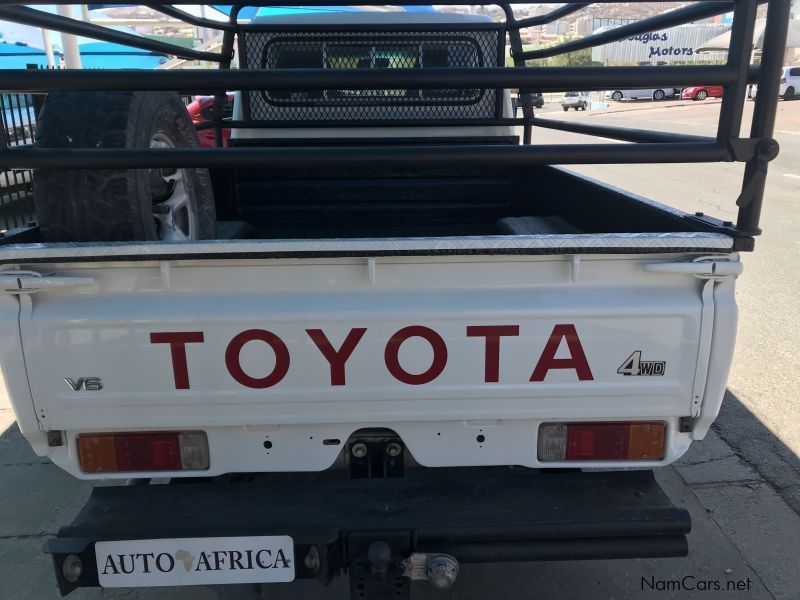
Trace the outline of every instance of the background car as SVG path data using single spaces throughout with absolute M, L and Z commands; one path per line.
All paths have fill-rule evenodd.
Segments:
M 790 67 L 785 65 L 782 69 L 779 86 L 779 96 L 785 100 L 791 100 L 800 95 L 800 66 Z M 757 94 L 757 85 L 753 85 L 751 92 L 751 98 L 755 98 Z
M 624 99 L 630 100 L 639 99 L 651 99 L 657 101 L 666 98 L 673 98 L 676 94 L 675 89 L 671 88 L 654 88 L 650 89 L 620 90 L 609 90 L 605 92 L 604 99 L 611 99 L 616 101 L 620 101 Z
M 542 93 L 534 92 L 531 96 L 534 108 L 538 109 L 542 108 L 544 103 L 544 99 Z M 522 106 L 522 102 L 519 94 L 516 96 L 511 98 L 512 102 L 512 111 L 515 119 L 518 113 L 518 109 Z
M 569 108 L 573 108 L 576 110 L 586 110 L 590 101 L 589 92 L 579 92 L 571 91 L 565 93 L 561 101 L 562 108 L 566 112 Z
M 714 97 L 721 98 L 723 94 L 723 86 L 694 86 L 692 87 L 688 87 L 683 89 L 681 96 L 682 99 L 688 99 L 702 101 L 709 97 Z
M 187 105 L 187 110 L 194 124 L 213 119 L 213 108 L 214 96 L 195 96 L 190 104 Z M 214 128 L 208 128 L 197 132 L 201 146 L 207 148 L 215 148 Z M 228 92 L 223 108 L 223 118 L 232 118 L 234 94 Z M 223 128 L 222 132 L 223 142 L 223 146 L 227 147 L 231 132 L 230 128 Z

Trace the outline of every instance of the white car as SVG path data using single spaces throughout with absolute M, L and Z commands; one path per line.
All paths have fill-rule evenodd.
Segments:
M 800 66 L 788 67 L 790 66 L 784 66 L 781 73 L 779 87 L 779 96 L 785 100 L 792 100 L 800 91 Z M 757 85 L 753 85 L 750 96 L 753 100 L 757 94 Z
M 574 108 L 576 110 L 586 110 L 590 101 L 589 92 L 582 92 L 570 91 L 572 92 L 565 92 L 561 102 L 562 107 L 565 112 L 570 108 Z
M 604 99 L 611 99 L 615 101 L 642 99 L 651 99 L 656 101 L 675 97 L 675 90 L 672 88 L 656 88 L 652 89 L 618 90 L 609 90 L 605 92 Z

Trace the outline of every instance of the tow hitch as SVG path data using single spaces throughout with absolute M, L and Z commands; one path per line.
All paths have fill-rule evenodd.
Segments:
M 368 545 L 366 560 L 360 560 L 350 568 L 350 600 L 384 600 L 388 598 L 408 598 L 410 594 L 410 582 L 415 581 L 427 581 L 439 590 L 447 590 L 455 583 L 460 565 L 455 558 L 446 554 L 413 552 L 404 560 L 393 559 L 391 546 L 385 541 L 375 541 Z
M 412 553 L 410 557 L 403 563 L 405 568 L 404 573 L 411 581 L 426 580 L 434 587 L 441 590 L 449 589 L 455 582 L 458 575 L 459 567 L 458 561 L 452 556 L 445 554 Z

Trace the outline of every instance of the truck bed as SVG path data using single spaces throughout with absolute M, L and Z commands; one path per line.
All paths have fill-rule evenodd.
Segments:
M 174 243 L 133 242 L 41 244 L 36 226 L 9 231 L 1 240 L 0 264 L 100 260 L 161 260 L 180 257 L 245 258 L 334 257 L 463 254 L 570 254 L 746 251 L 752 249 L 753 237 L 737 235 L 720 221 L 683 212 L 560 167 L 549 166 L 536 168 L 419 170 L 287 170 L 254 173 L 246 171 L 236 174 L 241 185 L 232 186 L 230 170 L 214 174 L 215 196 L 226 194 L 235 201 L 218 204 L 218 240 Z
M 470 169 L 455 167 L 431 169 L 322 169 L 240 170 L 234 177 L 239 183 L 230 190 L 236 199 L 233 213 L 218 205 L 220 215 L 246 222 L 256 229 L 254 237 L 263 239 L 378 238 L 564 234 L 714 232 L 713 226 L 690 215 L 610 187 L 565 169 L 550 166 L 537 168 L 493 167 Z

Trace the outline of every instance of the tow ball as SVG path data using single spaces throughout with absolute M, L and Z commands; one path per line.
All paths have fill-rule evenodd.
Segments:
M 366 559 L 352 566 L 350 571 L 351 599 L 366 600 L 393 598 L 405 599 L 410 597 L 410 583 L 414 581 L 427 581 L 435 588 L 441 590 L 449 589 L 457 578 L 459 567 L 457 560 L 450 555 L 438 553 L 411 553 L 407 558 L 400 560 L 392 556 L 391 547 L 384 541 L 374 541 L 368 545 Z
M 459 564 L 455 558 L 446 554 L 422 553 L 412 553 L 403 563 L 405 576 L 409 577 L 412 581 L 426 580 L 435 588 L 441 590 L 449 589 L 456 581 L 459 569 Z

